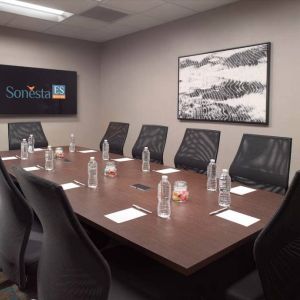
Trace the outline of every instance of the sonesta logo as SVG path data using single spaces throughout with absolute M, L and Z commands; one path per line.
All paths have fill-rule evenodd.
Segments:
M 39 89 L 34 85 L 28 85 L 27 84 L 26 89 L 16 89 L 12 86 L 7 86 L 5 90 L 6 92 L 6 98 L 11 99 L 40 99 L 42 100 L 53 99 L 57 100 L 66 99 L 66 89 L 65 85 L 52 85 L 52 89 L 51 91 L 43 89 Z

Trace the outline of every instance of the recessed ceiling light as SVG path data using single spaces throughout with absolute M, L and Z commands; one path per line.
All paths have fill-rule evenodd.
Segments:
M 22 1 L 14 0 L 0 0 L 0 11 L 8 12 L 10 13 L 22 15 L 30 17 L 42 19 L 56 22 L 60 22 L 73 15 L 72 13 L 67 12 L 43 6 L 33 4 Z

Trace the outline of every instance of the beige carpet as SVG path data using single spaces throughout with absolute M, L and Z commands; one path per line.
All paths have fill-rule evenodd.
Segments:
M 27 295 L 20 291 L 16 285 L 13 285 L 1 290 L 0 291 L 0 300 L 28 300 L 30 299 Z M 2 272 L 0 272 L 0 284 L 7 280 L 6 279 Z

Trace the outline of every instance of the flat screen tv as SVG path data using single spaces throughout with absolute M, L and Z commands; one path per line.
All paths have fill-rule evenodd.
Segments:
M 48 69 L 25 67 L 4 65 L 0 65 L 0 115 L 17 115 L 21 114 L 32 115 L 40 114 L 41 115 L 53 114 L 58 115 L 72 115 L 77 114 L 77 73 L 73 71 L 69 71 Z

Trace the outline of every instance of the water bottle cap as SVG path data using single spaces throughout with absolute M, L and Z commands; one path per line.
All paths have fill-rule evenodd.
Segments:
M 215 159 L 210 159 L 210 162 L 215 163 Z
M 223 174 L 224 173 L 228 173 L 228 169 L 222 169 Z
M 34 134 L 30 134 L 30 137 L 34 136 L 32 135 Z
M 95 157 L 90 157 L 90 160 L 95 160 Z
M 144 150 L 148 150 L 148 147 L 144 147 Z
M 166 175 L 162 175 L 162 180 L 167 180 L 168 178 L 168 176 Z
M 25 137 L 23 140 L 24 141 L 26 141 Z
M 108 142 L 106 138 L 104 141 L 104 142 Z
M 69 135 L 72 137 L 74 137 L 74 134 L 72 133 Z
M 52 149 L 51 145 L 48 145 L 48 149 L 51 150 Z

